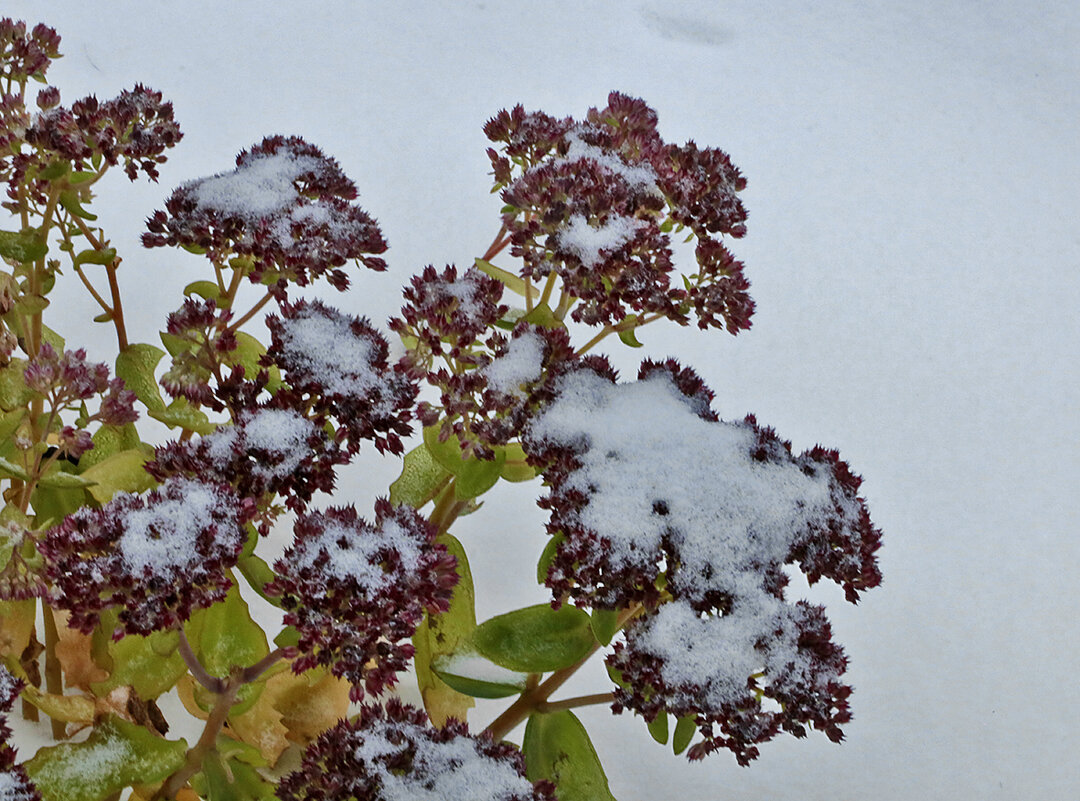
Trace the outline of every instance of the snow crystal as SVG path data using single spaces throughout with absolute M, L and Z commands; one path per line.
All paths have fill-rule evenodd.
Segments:
M 420 569 L 421 556 L 420 545 L 408 531 L 394 520 L 384 520 L 381 528 L 374 532 L 368 531 L 359 532 L 356 528 L 328 520 L 326 527 L 319 535 L 303 542 L 303 550 L 296 555 L 299 567 L 311 567 L 322 551 L 330 558 L 324 568 L 330 576 L 343 581 L 351 579 L 365 592 L 373 595 L 386 586 L 398 573 L 390 573 L 383 569 L 381 553 L 392 550 L 399 555 L 402 572 L 408 575 L 416 574 Z
M 386 801 L 444 801 L 448 799 L 468 799 L 478 801 L 518 796 L 533 797 L 533 784 L 519 774 L 511 762 L 488 757 L 478 750 L 476 739 L 460 736 L 439 744 L 428 739 L 426 730 L 413 724 L 397 723 L 393 727 L 403 733 L 406 740 L 415 743 L 416 748 L 412 771 L 401 773 L 387 768 L 380 759 L 402 750 L 379 731 L 364 732 L 364 741 L 356 748 L 355 757 L 365 762 L 370 774 L 378 776 L 380 783 L 380 797 Z
M 139 573 L 149 569 L 156 575 L 182 571 L 193 562 L 202 559 L 197 545 L 200 534 L 213 518 L 235 513 L 222 503 L 221 494 L 214 488 L 198 481 L 175 477 L 162 486 L 162 491 L 171 486 L 179 486 L 182 499 L 164 498 L 143 508 L 130 509 L 124 513 L 124 532 L 118 543 L 119 551 L 124 561 L 133 572 Z
M 583 124 L 567 133 L 568 150 L 565 156 L 555 159 L 554 163 L 575 161 L 587 159 L 596 163 L 605 169 L 620 176 L 633 188 L 640 189 L 653 194 L 660 194 L 657 184 L 657 176 L 652 166 L 646 163 L 628 165 L 615 154 L 600 147 L 586 142 L 581 137 L 588 130 Z
M 32 791 L 30 791 L 24 778 L 11 771 L 0 771 L 0 801 L 29 801 L 34 797 Z
M 242 165 L 231 171 L 189 183 L 191 197 L 203 208 L 224 215 L 256 220 L 281 211 L 297 201 L 298 193 L 294 182 L 302 174 L 320 169 L 324 164 L 324 160 L 308 155 L 298 156 L 285 148 L 275 153 L 249 155 Z
M 9 672 L 7 668 L 0 664 L 0 699 L 6 699 L 15 695 L 15 689 L 18 681 L 14 675 Z M 0 710 L 2 710 L 3 706 L 0 706 Z M 0 704 L 2 704 L 2 700 L 0 700 Z
M 546 342 L 541 336 L 533 331 L 527 331 L 511 340 L 505 352 L 501 354 L 489 365 L 483 369 L 488 388 L 499 394 L 521 397 L 523 385 L 539 380 L 542 374 L 542 364 Z
M 260 463 L 254 467 L 255 474 L 264 477 L 284 477 L 293 473 L 309 452 L 307 442 L 315 431 L 315 424 L 294 410 L 282 409 L 261 409 L 242 423 L 242 435 L 247 448 L 259 450 L 278 458 L 275 464 Z
M 433 666 L 439 671 L 457 676 L 498 684 L 523 686 L 527 678 L 527 674 L 505 668 L 493 662 L 479 654 L 466 652 L 447 655 L 437 659 Z
M 564 226 L 559 229 L 558 240 L 561 249 L 569 251 L 578 257 L 585 267 L 591 268 L 601 261 L 601 252 L 613 252 L 630 242 L 641 228 L 647 225 L 645 221 L 630 217 L 612 214 L 600 227 L 593 227 L 583 215 L 572 215 Z
M 590 500 L 578 514 L 581 523 L 610 542 L 609 559 L 617 566 L 639 566 L 657 562 L 663 538 L 670 537 L 680 556 L 680 586 L 696 595 L 711 590 L 735 592 L 744 573 L 758 574 L 761 565 L 784 562 L 795 536 L 832 511 L 828 471 L 809 477 L 797 465 L 755 461 L 751 456 L 756 432 L 746 424 L 706 421 L 695 414 L 687 400 L 664 375 L 618 386 L 584 370 L 563 379 L 559 396 L 531 426 L 531 438 L 566 445 L 588 441 L 589 449 L 579 457 L 583 466 L 568 478 L 568 488 L 580 490 Z
M 331 393 L 343 396 L 363 396 L 378 383 L 379 377 L 371 367 L 372 349 L 367 339 L 352 332 L 348 318 L 334 319 L 315 313 L 305 316 L 298 316 L 284 320 L 283 351 L 287 360 L 300 364 L 322 383 Z

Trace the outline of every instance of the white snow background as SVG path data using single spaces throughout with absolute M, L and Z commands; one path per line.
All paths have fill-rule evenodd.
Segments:
M 1080 384 L 1076 361 L 1080 338 L 1080 137 L 1080 6 L 1067 2 L 752 0 L 589 2 L 95 2 L 9 0 L 0 13 L 57 28 L 65 56 L 49 72 L 65 104 L 91 92 L 105 99 L 141 81 L 171 98 L 186 138 L 170 154 L 159 184 L 129 184 L 119 171 L 101 184 L 95 212 L 125 260 L 121 272 L 131 339 L 152 342 L 186 283 L 205 276 L 206 261 L 176 250 L 141 250 L 142 221 L 183 181 L 230 169 L 237 152 L 271 133 L 300 134 L 340 160 L 390 243 L 388 274 L 356 273 L 352 293 L 318 292 L 342 309 L 382 323 L 400 307 L 399 288 L 426 263 L 469 265 L 495 234 L 500 201 L 491 195 L 482 124 L 512 104 L 578 118 L 614 89 L 643 98 L 658 110 L 663 137 L 726 149 L 748 179 L 749 235 L 732 249 L 746 264 L 758 310 L 751 330 L 736 337 L 659 323 L 641 331 L 642 352 L 603 343 L 628 378 L 642 355 L 675 356 L 695 367 L 718 394 L 714 406 L 725 420 L 753 412 L 801 450 L 818 442 L 836 448 L 860 475 L 874 521 L 884 530 L 884 584 L 852 608 L 834 586 L 807 593 L 828 605 L 836 636 L 850 655 L 854 716 L 841 747 L 814 733 L 802 742 L 783 734 L 747 769 L 723 752 L 693 765 L 650 740 L 641 721 L 594 708 L 582 712 L 619 801 L 674 799 L 1067 799 L 1080 797 L 1076 613 L 1080 604 Z M 481 618 L 546 598 L 529 580 L 544 539 L 536 484 L 500 487 L 483 509 L 454 527 L 472 556 Z M 338 496 L 367 515 L 399 465 L 369 450 Z M 87 337 L 96 308 L 72 276 L 51 297 L 70 345 Z M 90 355 L 111 361 L 111 328 L 93 328 Z M 565 692 L 606 690 L 599 667 Z

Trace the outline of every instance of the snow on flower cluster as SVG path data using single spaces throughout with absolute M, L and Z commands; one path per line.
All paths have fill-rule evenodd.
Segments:
M 446 799 L 468 799 L 472 801 L 555 801 L 550 783 L 544 782 L 534 784 L 525 778 L 525 763 L 518 749 L 506 743 L 495 743 L 488 737 L 471 737 L 465 724 L 453 719 L 440 730 L 428 725 L 425 713 L 391 698 L 384 707 L 365 706 L 357 722 L 343 721 L 319 737 L 306 751 L 300 768 L 283 779 L 277 792 L 282 801 L 328 801 L 350 798 L 378 801 L 442 801 Z
M 271 334 L 271 343 L 264 361 L 280 368 L 292 391 L 308 396 L 314 413 L 338 420 L 340 437 L 345 440 L 350 453 L 355 453 L 363 439 L 372 440 L 379 451 L 403 452 L 401 437 L 411 434 L 410 420 L 417 391 L 415 384 L 403 373 L 391 367 L 388 361 L 389 346 L 385 338 L 364 319 L 344 314 L 318 301 L 298 301 L 281 307 L 281 316 L 269 316 L 266 322 Z
M 672 362 L 644 363 L 637 382 L 617 385 L 611 373 L 585 368 L 569 372 L 556 382 L 554 398 L 529 425 L 522 443 L 552 489 L 541 505 L 552 510 L 548 530 L 560 539 L 546 579 L 558 598 L 566 594 L 580 604 L 610 609 L 643 603 L 646 612 L 632 623 L 608 663 L 623 676 L 616 706 L 633 708 L 650 720 L 662 712 L 696 716 L 705 740 L 690 753 L 697 758 L 719 747 L 731 748 L 742 762 L 756 757 L 755 743 L 771 738 L 781 727 L 800 735 L 808 722 L 839 739 L 839 725 L 849 718 L 846 701 L 849 689 L 838 682 L 846 663 L 819 607 L 784 602 L 785 563 L 798 562 L 812 582 L 826 576 L 844 587 L 850 599 L 881 581 L 874 556 L 880 540 L 857 493 L 859 482 L 833 452 L 818 448 L 794 457 L 788 444 L 750 418 L 737 424 L 719 421 L 709 407 L 712 394 L 694 373 Z M 781 712 L 767 711 L 760 703 L 763 695 L 785 704 Z
M 414 651 L 409 640 L 426 611 L 445 611 L 456 580 L 455 561 L 442 545 L 434 543 L 435 531 L 412 507 L 392 507 L 386 499 L 378 500 L 374 525 L 360 518 L 352 506 L 301 515 L 296 521 L 294 543 L 274 566 L 277 576 L 265 590 L 281 597 L 281 605 L 286 611 L 285 622 L 299 629 L 298 657 L 292 665 L 298 673 L 320 664 L 353 683 L 352 698 L 357 701 L 366 691 L 376 696 L 396 681 L 396 674 L 405 668 Z
M 148 247 L 176 245 L 203 250 L 216 263 L 222 264 L 233 254 L 252 259 L 251 281 L 273 284 L 283 300 L 286 283 L 304 285 L 323 275 L 340 291 L 348 287 L 348 276 L 339 268 L 353 259 L 374 270 L 385 270 L 385 261 L 377 256 L 388 248 L 376 221 L 352 202 L 357 196 L 356 186 L 347 178 L 336 161 L 299 137 L 272 136 L 238 155 L 235 170 L 181 185 L 166 202 L 166 210 L 153 213 L 142 241 Z
M 120 492 L 99 510 L 85 506 L 48 532 L 39 547 L 45 558 L 45 576 L 54 588 L 50 602 L 70 612 L 69 625 L 89 634 L 99 622 L 102 610 L 119 606 L 118 625 L 113 637 L 173 628 L 189 618 L 193 612 L 223 599 L 231 583 L 225 572 L 236 563 L 247 537 L 244 527 L 252 512 L 250 501 L 242 501 L 229 486 L 175 476 L 151 493 L 141 496 Z
M 725 327 L 732 333 L 749 327 L 753 306 L 741 265 L 726 249 L 719 236 L 744 236 L 746 212 L 737 195 L 747 184 L 726 154 L 715 148 L 699 149 L 692 141 L 681 147 L 665 143 L 657 131 L 657 114 L 641 100 L 612 92 L 604 109 L 591 109 L 583 121 L 555 118 L 540 112 L 527 112 L 520 106 L 499 113 L 485 125 L 485 132 L 502 150 L 489 149 L 496 184 L 506 205 L 502 222 L 511 235 L 512 255 L 524 258 L 523 276 L 540 279 L 556 271 L 566 292 L 580 301 L 570 313 L 574 320 L 591 324 L 615 324 L 631 313 L 656 313 L 685 324 L 693 311 L 700 327 Z M 687 227 L 698 241 L 696 270 L 673 285 L 670 231 Z

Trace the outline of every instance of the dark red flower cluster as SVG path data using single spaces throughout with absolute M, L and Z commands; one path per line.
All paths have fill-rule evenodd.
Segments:
M 616 709 L 632 708 L 651 721 L 661 710 L 680 716 L 694 714 L 704 740 L 690 752 L 694 759 L 719 748 L 730 748 L 743 764 L 758 755 L 755 746 L 783 729 L 800 736 L 808 723 L 838 740 L 839 726 L 850 718 L 846 700 L 851 690 L 839 681 L 847 664 L 820 607 L 784 602 L 785 564 L 797 562 L 812 583 L 826 577 L 843 586 L 850 601 L 881 582 L 875 555 L 881 540 L 858 493 L 860 481 L 834 451 L 816 448 L 794 457 L 789 444 L 751 418 L 739 423 L 721 422 L 709 406 L 713 394 L 695 373 L 672 361 L 644 363 L 636 383 L 616 384 L 613 373 L 599 362 L 569 371 L 555 382 L 552 398 L 528 425 L 522 444 L 552 490 L 539 504 L 551 510 L 548 530 L 559 539 L 546 579 L 556 598 L 571 597 L 581 605 L 610 609 L 644 603 L 646 614 L 632 621 L 609 663 L 624 681 L 616 694 Z M 779 712 L 762 708 L 762 697 L 781 703 Z
M 510 309 L 500 302 L 504 285 L 472 267 L 459 276 L 455 267 L 449 265 L 440 273 L 430 266 L 406 288 L 402 317 L 390 320 L 390 326 L 410 345 L 400 365 L 412 378 L 425 381 L 440 392 L 439 402 L 421 401 L 417 414 L 424 425 L 431 426 L 441 421 L 443 434 L 456 436 L 465 446 L 467 453 L 490 459 L 492 446 L 504 444 L 518 435 L 533 403 L 530 396 L 554 366 L 574 357 L 566 331 L 519 322 L 508 337 L 493 329 Z
M 170 367 L 159 382 L 171 397 L 183 397 L 196 404 L 220 411 L 226 404 L 218 396 L 218 386 L 211 383 L 212 379 L 221 375 L 225 356 L 239 346 L 234 332 L 228 328 L 233 315 L 229 309 L 219 309 L 213 300 L 188 298 L 178 310 L 169 314 L 166 320 L 166 332 L 178 342 Z
M 375 505 L 376 519 L 373 525 L 360 518 L 352 506 L 299 515 L 294 528 L 295 542 L 274 565 L 278 577 L 265 588 L 267 592 L 281 597 L 286 624 L 297 627 L 300 637 L 293 668 L 298 673 L 321 664 L 352 683 L 351 698 L 358 701 L 367 692 L 377 696 L 396 682 L 396 674 L 405 668 L 414 651 L 409 639 L 426 612 L 446 611 L 457 578 L 455 559 L 435 539 L 435 530 L 412 507 L 392 507 L 387 499 L 379 499 Z
M 348 277 L 341 267 L 353 259 L 374 270 L 385 270 L 385 261 L 377 256 L 388 248 L 377 223 L 370 215 L 350 202 L 358 196 L 354 183 L 347 178 L 336 161 L 300 137 L 271 136 L 237 156 L 235 170 L 187 183 L 175 190 L 166 203 L 166 211 L 156 211 L 148 221 L 143 243 L 147 248 L 168 245 L 203 250 L 214 263 L 225 264 L 232 255 L 250 259 L 249 280 L 274 285 L 281 300 L 290 281 L 302 286 L 323 275 L 340 291 L 348 286 Z
M 339 426 L 339 435 L 347 444 L 349 453 L 355 453 L 362 440 L 372 440 L 380 452 L 401 453 L 404 448 L 401 437 L 411 434 L 410 420 L 418 388 L 405 373 L 392 367 L 388 361 L 389 346 L 385 338 L 364 319 L 344 314 L 318 301 L 300 301 L 282 306 L 281 317 L 269 316 L 266 321 L 272 340 L 264 361 L 279 367 L 292 390 L 308 397 L 307 402 L 316 413 L 335 419 Z
M 43 342 L 37 355 L 29 361 L 24 371 L 24 377 L 27 387 L 47 400 L 51 409 L 56 412 L 77 408 L 80 403 L 96 396 L 100 402 L 97 411 L 83 419 L 80 427 L 65 426 L 58 433 L 58 447 L 65 456 L 76 459 L 93 447 L 92 437 L 84 427 L 92 422 L 114 425 L 122 425 L 137 419 L 138 415 L 134 408 L 135 396 L 119 378 L 110 379 L 107 364 L 87 362 L 85 349 L 58 353 L 48 342 Z
M 239 497 L 259 500 L 269 493 L 283 497 L 288 508 L 299 511 L 304 509 L 316 491 L 331 492 L 335 485 L 335 467 L 346 462 L 349 456 L 328 435 L 322 425 L 298 412 L 287 391 L 281 391 L 268 403 L 240 409 L 234 424 L 221 427 L 211 434 L 184 442 L 175 441 L 156 448 L 154 460 L 146 465 L 147 471 L 159 481 L 179 475 L 213 483 L 232 485 Z
M 32 77 L 43 78 L 53 60 L 59 57 L 60 37 L 54 29 L 40 22 L 28 33 L 25 21 L 15 21 L 10 18 L 2 18 L 0 22 L 0 78 L 17 83 L 21 83 Z
M 579 301 L 570 316 L 588 324 L 613 324 L 631 313 L 659 314 L 685 325 L 694 310 L 699 327 L 725 327 L 732 333 L 749 327 L 753 309 L 742 264 L 732 257 L 717 236 L 744 236 L 746 212 L 737 194 L 747 184 L 724 152 L 712 148 L 700 149 L 692 142 L 679 146 L 664 143 L 657 130 L 657 115 L 643 101 L 613 92 L 605 109 L 590 109 L 584 121 L 560 120 L 540 112 L 502 111 L 485 125 L 485 134 L 503 150 L 488 150 L 497 184 L 507 205 L 502 220 L 511 235 L 512 254 L 524 259 L 523 276 L 541 279 L 556 271 L 565 291 Z M 668 235 L 675 228 L 687 227 L 698 240 L 698 270 L 672 285 L 672 252 Z
M 111 100 L 99 101 L 93 95 L 82 98 L 67 108 L 57 105 L 59 96 L 55 89 L 43 92 L 42 101 L 48 106 L 37 115 L 26 132 L 26 141 L 49 155 L 47 161 L 57 157 L 71 162 L 75 169 L 84 169 L 96 155 L 113 167 L 122 162 L 124 171 L 130 180 L 136 180 L 140 170 L 153 180 L 158 178 L 158 165 L 167 161 L 163 151 L 176 145 L 183 136 L 174 118 L 172 104 L 162 100 L 162 94 L 138 84 L 131 90 L 125 90 Z
M 5 801 L 41 801 L 41 794 L 31 782 L 24 768 L 16 763 L 16 751 L 8 743 L 11 731 L 7 724 L 7 715 L 11 710 L 24 685 L 23 681 L 13 675 L 0 663 L 0 797 Z
M 177 476 L 146 496 L 119 493 L 101 509 L 83 507 L 47 533 L 38 546 L 45 559 L 44 576 L 54 589 L 49 602 L 70 612 L 69 625 L 89 634 L 99 622 L 101 610 L 121 606 L 114 638 L 174 628 L 196 611 L 223 599 L 231 583 L 225 572 L 235 565 L 247 538 L 244 525 L 254 512 L 251 502 L 239 499 L 231 487 Z
M 308 746 L 299 769 L 283 778 L 277 790 L 281 801 L 395 801 L 406 798 L 418 801 L 454 800 L 485 801 L 555 801 L 554 789 L 548 781 L 533 784 L 525 776 L 525 762 L 519 750 L 509 743 L 494 743 L 489 735 L 471 736 L 465 723 L 451 719 L 444 728 L 431 727 L 424 712 L 391 697 L 384 706 L 365 706 L 357 721 L 343 720 Z

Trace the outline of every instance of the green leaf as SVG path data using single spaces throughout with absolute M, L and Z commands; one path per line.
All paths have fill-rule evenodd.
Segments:
M 192 350 L 196 344 L 187 339 L 165 332 L 160 332 L 159 337 L 164 345 L 170 356 L 175 357 L 182 353 Z
M 439 438 L 441 427 L 437 425 L 424 428 L 423 433 L 423 442 L 433 460 L 450 473 L 455 474 L 460 471 L 463 460 L 460 442 L 456 436 L 452 434 L 444 441 Z
M 128 635 L 114 642 L 109 636 L 106 647 L 112 661 L 113 671 L 105 681 L 92 684 L 91 688 L 97 696 L 103 697 L 117 687 L 132 686 L 142 699 L 154 699 L 173 688 L 182 676 L 187 673 L 187 667 L 177 650 L 178 636 L 177 631 L 159 631 L 146 636 Z
M 517 483 L 532 480 L 537 475 L 535 469 L 527 463 L 524 451 L 520 443 L 513 442 L 501 447 L 505 454 L 505 459 L 500 472 L 500 478 L 513 483 Z
M 14 306 L 14 310 L 21 315 L 27 317 L 41 314 L 50 304 L 50 301 L 42 295 L 28 293 L 18 297 Z
M 609 645 L 616 632 L 618 631 L 618 612 L 614 610 L 593 609 L 590 618 L 590 623 L 592 631 L 598 642 L 605 646 Z
M 95 705 L 94 700 L 85 695 L 60 695 L 43 692 L 29 683 L 21 695 L 28 701 L 51 718 L 58 721 L 87 725 L 93 722 L 95 715 Z
M 198 280 L 188 284 L 184 289 L 183 293 L 187 298 L 194 294 L 205 299 L 217 301 L 221 298 L 221 290 L 216 282 L 205 280 Z
M 490 619 L 479 625 L 469 640 L 480 653 L 503 667 L 518 671 L 543 673 L 571 666 L 579 661 L 591 651 L 595 642 L 591 629 L 589 615 L 579 608 L 567 605 L 555 610 L 547 603 L 516 610 Z
M 43 748 L 31 759 L 24 764 L 31 779 L 47 801 L 98 801 L 134 784 L 151 784 L 163 780 L 183 765 L 187 748 L 185 740 L 169 741 L 158 737 L 142 727 L 110 715 L 100 722 L 86 741 L 75 744 L 68 743 Z
M 564 710 L 552 713 L 531 715 L 526 726 L 522 749 L 526 760 L 526 776 L 530 781 L 549 780 L 555 784 L 558 801 L 615 801 L 602 766 L 585 728 L 571 711 Z
M 537 568 L 537 582 L 542 585 L 545 584 L 550 567 L 556 555 L 557 550 L 560 544 L 565 541 L 565 534 L 560 531 L 551 537 L 546 544 L 538 561 Z
M 669 730 L 669 715 L 661 711 L 653 721 L 647 724 L 648 730 L 655 741 L 663 745 L 668 742 Z
M 247 667 L 257 662 L 269 653 L 265 633 L 251 617 L 247 606 L 234 583 L 224 600 L 194 614 L 184 628 L 195 655 L 211 675 L 224 678 L 228 676 L 234 666 Z M 230 715 L 239 715 L 251 707 L 256 701 L 265 683 L 258 682 L 244 685 L 230 711 Z M 214 696 L 198 684 L 195 689 L 196 698 L 207 710 L 214 704 Z
M 432 662 L 438 657 L 455 652 L 476 628 L 474 586 L 466 552 L 460 542 L 449 533 L 442 533 L 436 538 L 457 561 L 456 571 L 459 578 L 454 588 L 448 610 L 438 615 L 427 614 L 411 639 L 415 648 L 414 663 L 418 684 L 429 717 L 435 725 L 442 726 L 449 716 L 465 720 L 468 709 L 475 705 L 472 698 L 455 690 L 441 680 L 431 669 Z
M 0 477 L 5 478 L 13 478 L 25 481 L 29 481 L 29 475 L 22 467 L 12 462 L 5 458 L 0 457 Z
M 116 358 L 116 375 L 124 381 L 126 387 L 132 391 L 148 410 L 153 411 L 166 409 L 155 376 L 155 369 L 166 353 L 152 344 L 136 343 L 127 346 Z
M 389 487 L 390 501 L 395 506 L 408 505 L 418 509 L 432 500 L 450 474 L 443 466 L 436 461 L 425 444 L 421 444 L 411 450 L 404 456 L 401 474 Z
M 84 264 L 92 264 L 105 266 L 113 263 L 116 259 L 117 253 L 115 248 L 110 248 L 96 249 L 91 248 L 82 251 L 73 257 L 73 262 L 74 266 L 78 267 Z
M 68 515 L 77 511 L 88 503 L 87 490 L 83 488 L 67 489 L 38 486 L 31 495 L 31 504 L 35 512 L 36 518 L 35 525 L 39 528 L 57 524 Z
M 433 672 L 449 686 L 460 693 L 477 698 L 501 698 L 520 694 L 525 690 L 528 673 L 507 670 L 478 654 L 466 652 L 440 656 L 433 660 L 431 665 Z
M 237 342 L 237 348 L 223 355 L 225 362 L 231 366 L 239 365 L 244 367 L 246 379 L 252 380 L 262 368 L 259 364 L 259 360 L 266 351 L 266 347 L 256 338 L 245 332 L 237 331 L 235 335 Z
M 193 781 L 200 796 L 212 801 L 268 801 L 275 798 L 275 787 L 262 778 L 252 765 L 248 764 L 239 757 L 233 756 L 224 758 L 217 750 L 208 754 L 203 761 L 201 774 Z M 219 740 L 219 751 L 223 742 L 236 742 L 222 736 Z
M 25 359 L 11 359 L 8 365 L 0 369 L 0 408 L 9 411 L 20 409 L 26 406 L 35 395 L 25 384 L 24 373 L 28 363 Z
M 485 460 L 472 457 L 462 461 L 461 468 L 456 475 L 454 485 L 455 495 L 458 500 L 467 500 L 478 497 L 487 491 L 498 482 L 506 456 L 505 451 L 496 450 L 494 460 Z
M 691 714 L 680 718 L 677 721 L 672 739 L 672 748 L 675 755 L 681 754 L 689 745 L 697 729 L 695 721 L 695 716 Z
M 51 181 L 64 176 L 69 172 L 71 167 L 70 162 L 64 159 L 58 159 L 52 162 L 38 173 L 38 177 L 47 181 Z
M 217 428 L 202 411 L 192 406 L 186 398 L 178 396 L 169 406 L 162 409 L 150 409 L 149 416 L 171 427 L 178 427 L 191 430 L 204 436 L 214 432 Z
M 48 472 L 39 479 L 37 486 L 48 489 L 72 489 L 87 488 L 93 486 L 95 482 L 86 476 L 62 471 L 59 467 L 59 463 L 54 463 Z
M 90 487 L 89 492 L 100 505 L 110 500 L 117 492 L 141 493 L 156 486 L 156 482 L 143 467 L 152 455 L 141 448 L 135 448 L 116 453 L 82 472 L 81 477 L 92 481 L 95 485 Z
M 523 321 L 545 328 L 565 328 L 565 324 L 556 317 L 552 309 L 545 303 L 537 305 L 530 311 L 522 317 Z
M 22 263 L 37 261 L 45 256 L 48 252 L 48 247 L 43 237 L 41 237 L 37 229 L 28 228 L 18 232 L 0 231 L 0 256 Z
M 60 193 L 59 200 L 60 205 L 72 215 L 90 221 L 94 221 L 98 217 L 82 207 L 79 193 L 75 191 L 69 190 Z
M 523 297 L 526 295 L 527 287 L 525 281 L 520 277 L 479 258 L 475 258 L 475 267 L 482 272 L 500 281 L 508 289 Z M 540 292 L 533 287 L 532 292 L 533 298 L 539 298 Z
M 253 553 L 249 553 L 241 556 L 236 565 L 251 588 L 265 600 L 276 606 L 281 606 L 280 598 L 267 595 L 264 589 L 267 584 L 275 579 L 277 575 L 265 560 Z
M 618 330 L 618 336 L 623 343 L 633 348 L 643 347 L 643 344 L 637 339 L 635 331 L 637 326 Z M 632 320 L 637 321 L 638 315 L 629 315 L 625 318 L 627 321 Z
M 89 468 L 102 462 L 107 458 L 121 451 L 144 447 L 140 441 L 138 433 L 134 423 L 128 423 L 119 426 L 109 424 L 101 425 L 94 434 L 92 439 L 95 446 L 80 457 L 79 464 L 85 474 Z M 101 478 L 94 479 L 101 483 Z

